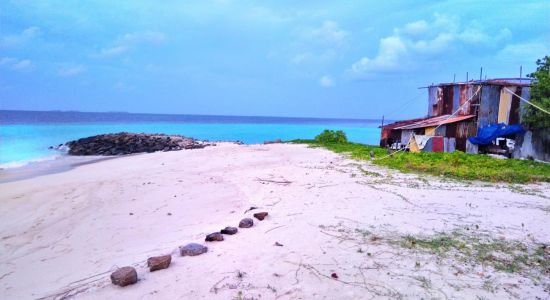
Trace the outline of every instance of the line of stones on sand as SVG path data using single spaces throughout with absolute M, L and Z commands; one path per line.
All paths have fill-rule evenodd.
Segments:
M 137 283 L 138 279 L 136 268 L 130 266 L 126 266 L 119 268 L 110 275 L 111 281 L 113 284 L 122 287 Z M 152 272 L 168 268 L 173 257 L 169 254 L 159 256 L 149 257 L 147 261 L 147 265 L 151 273 Z M 190 243 L 186 245 L 179 247 L 180 256 L 197 256 L 207 252 L 209 247 L 196 243 Z M 233 235 L 239 232 L 237 228 L 228 226 L 218 232 L 216 232 L 206 235 L 205 242 L 223 241 L 224 239 L 223 235 Z M 253 218 L 244 218 L 239 223 L 239 228 L 248 228 L 253 227 L 254 223 Z M 268 212 L 259 212 L 252 215 L 257 219 L 261 221 L 268 217 Z

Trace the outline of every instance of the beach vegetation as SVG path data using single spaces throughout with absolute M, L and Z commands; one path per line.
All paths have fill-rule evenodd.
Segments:
M 536 71 L 528 75 L 530 77 L 534 79 L 531 89 L 530 102 L 550 112 L 550 56 L 545 56 L 545 57 L 536 61 L 537 67 Z M 531 129 L 550 128 L 550 118 L 548 114 L 530 105 L 525 105 L 525 109 L 523 115 L 523 122 Z
M 343 131 L 339 130 L 336 131 L 332 130 L 325 130 L 319 134 L 315 137 L 315 141 L 318 143 L 323 144 L 344 144 L 348 143 L 347 137 L 345 133 Z
M 445 258 L 453 258 L 468 264 L 490 266 L 499 271 L 510 273 L 528 273 L 534 271 L 539 274 L 548 274 L 550 271 L 550 261 L 546 258 L 549 246 L 542 244 L 526 244 L 520 241 L 496 239 L 484 234 L 472 235 L 466 235 L 459 231 L 454 231 L 449 233 L 441 233 L 431 236 L 416 237 L 414 236 L 404 236 L 399 243 L 404 248 L 426 251 Z
M 451 153 L 421 152 L 422 153 L 401 152 L 390 155 L 387 149 L 376 146 L 348 142 L 330 143 L 316 140 L 294 140 L 293 143 L 304 143 L 314 147 L 323 147 L 336 153 L 344 153 L 357 160 L 370 160 L 373 164 L 387 167 L 407 173 L 412 172 L 465 180 L 476 180 L 492 182 L 522 183 L 537 182 L 550 182 L 550 164 L 528 160 L 510 159 L 498 159 L 485 155 L 469 154 L 459 151 Z

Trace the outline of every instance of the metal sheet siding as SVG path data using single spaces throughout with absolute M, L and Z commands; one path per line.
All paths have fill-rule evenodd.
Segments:
M 460 103 L 461 87 L 460 85 L 456 85 L 454 86 L 453 87 L 453 100 L 452 113 L 456 112 L 460 107 Z M 461 113 L 459 112 L 458 114 L 460 115 Z
M 508 92 L 503 88 L 502 88 L 500 93 L 500 97 L 498 115 L 498 123 L 503 123 L 508 124 L 510 115 L 511 104 L 512 100 L 512 94 Z M 505 87 L 513 91 L 516 89 L 513 87 Z
M 453 112 L 453 100 L 454 90 L 453 86 L 446 86 L 444 87 L 443 88 L 442 103 L 440 103 L 441 108 L 440 109 L 440 115 L 445 114 L 452 114 Z
M 470 107 L 472 103 L 471 102 L 465 105 L 463 104 L 470 98 L 468 97 L 472 95 L 468 92 L 471 90 L 470 85 L 463 85 L 459 86 L 459 107 L 463 105 L 464 105 L 458 113 L 458 115 L 466 115 L 470 114 Z
M 530 98 L 530 88 L 528 87 L 523 87 L 520 95 L 523 99 L 529 100 Z M 520 106 L 520 123 L 522 123 L 522 118 L 523 114 L 525 111 L 525 102 L 521 101 Z
M 448 138 L 447 142 L 446 151 L 447 152 L 454 152 L 456 149 L 456 139 L 454 138 Z
M 435 152 L 444 152 L 444 138 L 439 136 L 436 136 L 431 138 L 432 142 L 432 151 Z
M 437 99 L 438 87 L 432 86 L 428 88 L 428 115 L 429 117 L 433 116 L 433 109 L 434 105 L 437 101 Z
M 412 135 L 413 131 L 414 130 L 402 130 L 401 133 L 401 144 L 403 145 L 407 145 Z
M 478 127 L 481 128 L 492 124 L 496 124 L 498 120 L 498 112 L 500 100 L 500 94 L 501 86 L 490 85 L 486 85 L 482 87 L 481 94 L 480 109 L 478 119 Z
M 429 88 L 428 107 L 428 117 L 437 116 L 441 114 L 442 99 L 442 96 L 443 92 L 441 87 L 433 86 Z
M 513 94 L 512 99 L 511 106 L 509 116 L 509 124 L 512 125 L 519 124 L 520 120 L 520 98 L 514 95 Z M 521 95 L 522 87 L 517 87 L 514 89 L 510 89 L 515 93 L 519 95 Z

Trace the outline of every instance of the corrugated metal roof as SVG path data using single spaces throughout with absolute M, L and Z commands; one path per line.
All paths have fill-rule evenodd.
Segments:
M 452 115 L 443 115 L 435 117 L 426 118 L 419 121 L 408 124 L 402 126 L 394 127 L 393 129 L 403 130 L 416 129 L 418 128 L 433 127 L 445 124 L 454 123 L 469 119 L 474 117 L 474 115 L 457 116 L 449 117 Z
M 511 86 L 530 86 L 534 78 L 496 78 L 494 79 L 476 80 L 472 80 L 465 82 L 441 83 L 437 84 L 433 84 L 427 87 L 436 86 L 443 86 L 466 85 L 488 85 Z
M 381 126 L 381 128 L 386 129 L 393 129 L 397 127 L 402 126 L 416 122 L 422 120 L 426 119 L 424 118 L 416 118 L 414 119 L 402 120 L 391 123 Z

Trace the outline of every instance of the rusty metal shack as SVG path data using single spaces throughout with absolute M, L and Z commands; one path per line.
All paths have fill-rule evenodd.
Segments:
M 380 147 L 391 147 L 397 149 L 410 146 L 411 151 L 415 150 L 420 151 L 451 152 L 458 150 L 470 153 L 478 153 L 477 147 L 468 141 L 468 137 L 476 136 L 478 129 L 493 124 L 504 123 L 510 125 L 521 124 L 521 112 L 524 104 L 518 97 L 509 92 L 505 88 L 529 101 L 531 78 L 500 78 L 498 79 L 478 80 L 465 82 L 449 83 L 444 83 L 428 86 L 428 113 L 426 117 L 399 121 L 382 126 Z

